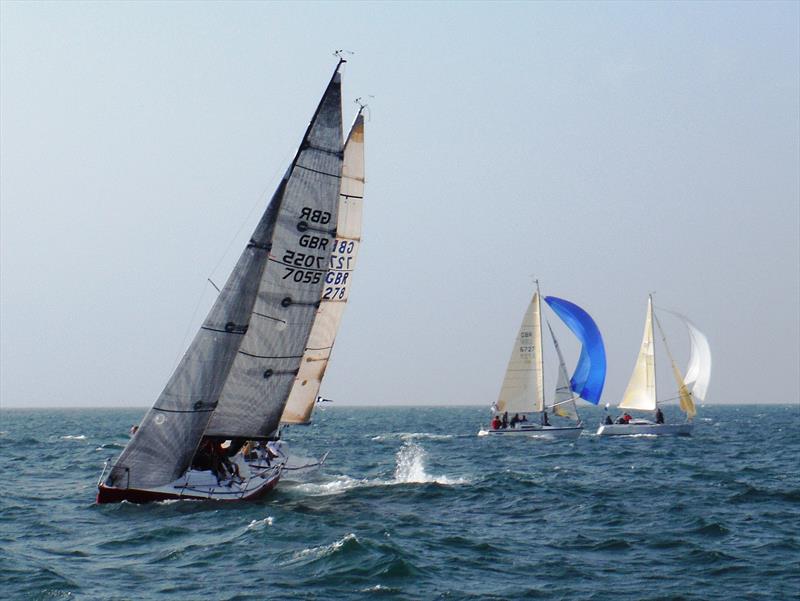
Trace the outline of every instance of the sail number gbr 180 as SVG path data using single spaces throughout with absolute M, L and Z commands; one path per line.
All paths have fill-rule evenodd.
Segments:
M 347 295 L 350 273 L 354 267 L 357 250 L 357 241 L 353 240 L 335 239 L 330 259 L 329 269 L 325 276 L 325 285 L 322 296 L 322 300 L 345 300 Z

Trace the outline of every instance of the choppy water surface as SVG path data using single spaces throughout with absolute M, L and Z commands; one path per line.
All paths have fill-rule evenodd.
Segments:
M 480 438 L 474 435 L 487 412 L 479 408 L 332 408 L 318 412 L 311 428 L 290 428 L 285 437 L 296 452 L 312 457 L 331 450 L 327 463 L 318 472 L 283 480 L 272 495 L 258 503 L 168 502 L 146 505 L 94 505 L 95 484 L 104 460 L 121 452 L 129 426 L 141 418 L 143 410 L 2 411 L 0 415 L 0 597 L 7 599 L 479 599 L 796 599 L 800 585 L 800 408 L 796 406 L 703 407 L 692 438 L 600 438 L 585 434 L 575 443 Z M 586 422 L 596 424 L 600 414 L 586 410 Z

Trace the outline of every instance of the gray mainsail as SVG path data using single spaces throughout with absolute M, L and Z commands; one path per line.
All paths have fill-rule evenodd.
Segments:
M 253 438 L 266 437 L 276 429 L 311 328 L 327 270 L 336 222 L 343 147 L 339 63 L 319 104 L 296 155 L 214 305 L 159 398 L 145 416 L 137 432 L 114 465 L 105 484 L 116 487 L 145 488 L 168 484 L 185 472 L 203 435 Z M 309 249 L 312 237 L 318 241 Z

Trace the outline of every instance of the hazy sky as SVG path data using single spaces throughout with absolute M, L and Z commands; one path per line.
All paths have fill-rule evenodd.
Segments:
M 348 307 L 321 393 L 343 403 L 487 404 L 496 398 L 516 331 L 533 289 L 532 274 L 539 278 L 544 292 L 576 301 L 594 316 L 604 334 L 610 367 L 603 400 L 617 403 L 632 369 L 641 339 L 647 293 L 656 290 L 656 304 L 685 312 L 709 335 L 715 363 L 707 402 L 798 402 L 800 318 L 800 11 L 798 3 L 213 3 L 2 3 L 0 11 L 1 358 L 1 406 L 148 406 L 155 400 L 214 299 L 207 277 L 223 283 L 298 144 L 334 66 L 333 49 L 354 50 L 344 74 L 345 122 L 354 117 L 356 96 L 370 96 L 363 244 Z M 686 361 L 689 340 L 678 324 L 663 318 L 680 365 Z M 562 327 L 561 340 L 572 363 L 577 349 Z M 661 397 L 675 388 L 662 368 Z M 554 353 L 547 351 L 548 380 L 555 375 Z

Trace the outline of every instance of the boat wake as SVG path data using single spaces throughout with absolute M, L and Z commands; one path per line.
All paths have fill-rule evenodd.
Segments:
M 376 478 L 355 479 L 347 475 L 338 475 L 331 481 L 320 483 L 301 483 L 289 489 L 309 495 L 318 496 L 340 494 L 355 488 L 370 487 L 381 487 L 414 484 L 436 484 L 450 486 L 470 483 L 467 478 L 453 478 L 443 475 L 434 475 L 427 472 L 426 467 L 427 453 L 419 444 L 412 442 L 405 442 L 395 455 L 395 469 L 392 479 Z

